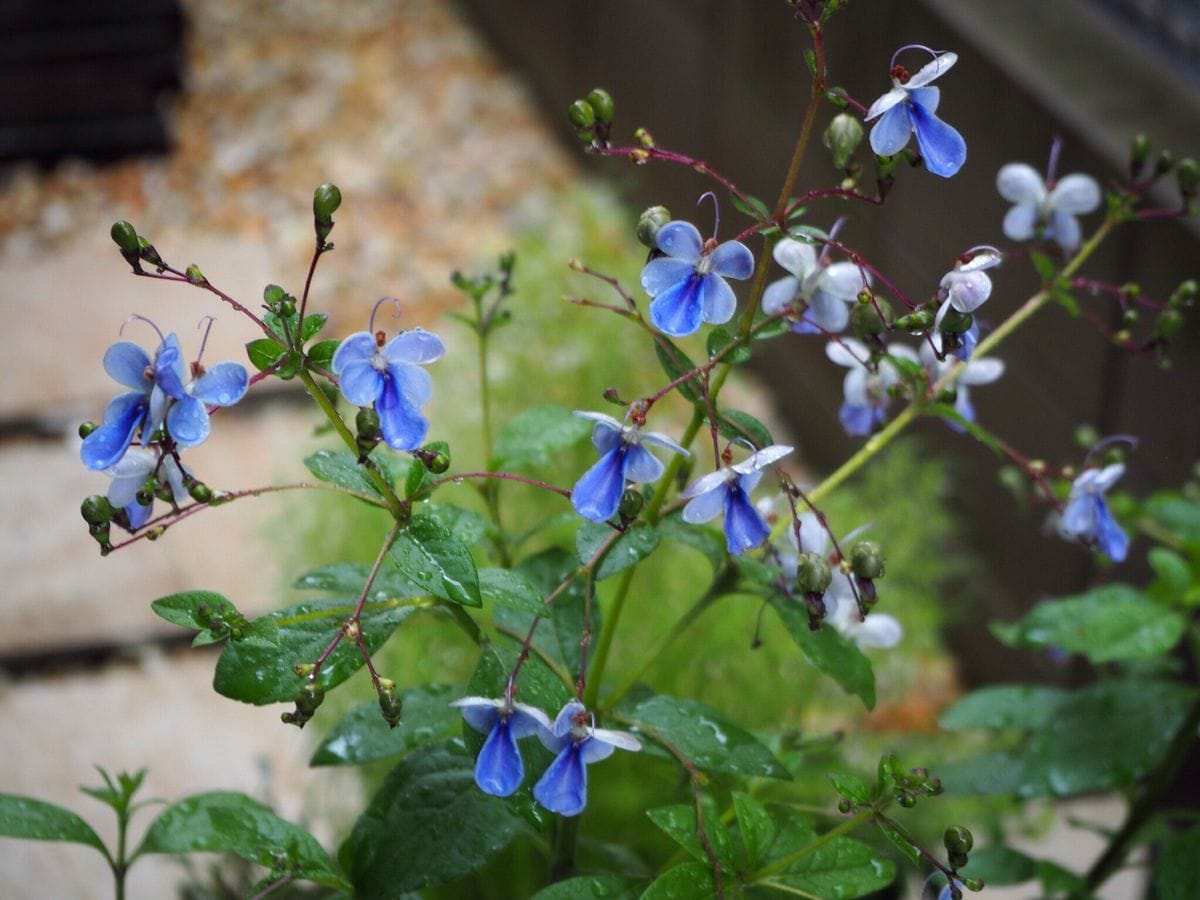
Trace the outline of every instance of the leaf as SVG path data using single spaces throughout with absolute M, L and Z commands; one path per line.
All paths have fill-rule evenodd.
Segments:
M 504 800 L 480 792 L 473 781 L 474 761 L 459 742 L 450 741 L 428 747 L 423 753 L 409 755 L 394 768 L 357 821 L 342 854 L 358 897 L 392 897 L 432 885 L 444 884 L 484 867 L 490 858 L 509 844 L 523 824 Z
M 347 884 L 321 845 L 305 830 L 277 816 L 266 806 L 243 794 L 224 790 L 190 796 L 171 805 L 157 817 L 148 830 L 138 853 L 231 852 L 249 861 L 261 864 L 280 874 L 288 874 L 334 888 L 346 888 Z
M 29 797 L 0 793 L 0 835 L 12 838 L 77 843 L 93 847 L 108 856 L 102 841 L 88 824 L 74 812 L 50 803 Z
M 774 821 L 777 835 L 766 865 L 792 857 L 801 851 L 820 844 L 809 852 L 804 853 L 780 872 L 756 882 L 767 885 L 773 882 L 785 885 L 810 897 L 831 898 L 848 898 L 861 896 L 880 890 L 893 882 L 895 875 L 895 864 L 890 860 L 878 857 L 870 847 L 851 838 L 839 837 L 824 842 L 826 836 L 819 836 L 806 818 L 790 808 L 772 805 L 769 809 Z
M 494 469 L 508 469 L 525 466 L 540 467 L 548 465 L 555 455 L 581 441 L 591 433 L 593 423 L 560 406 L 546 404 L 529 407 L 508 422 L 498 437 L 492 461 Z
M 939 763 L 937 773 L 947 791 L 953 794 L 974 794 L 989 795 L 1018 794 L 1023 783 L 1023 760 L 1017 751 L 989 751 L 964 759 Z
M 920 850 L 906 834 L 901 831 L 891 822 L 884 818 L 876 818 L 875 823 L 886 838 L 894 846 L 915 866 L 920 867 L 922 858 Z
M 1186 560 L 1181 556 L 1173 551 L 1161 546 L 1155 546 L 1147 553 L 1147 560 L 1157 576 L 1156 581 L 1147 588 L 1147 595 L 1156 601 L 1169 606 L 1194 606 L 1200 602 L 1200 584 L 1193 583 L 1192 575 Z
M 1175 493 L 1157 494 L 1146 503 L 1145 510 L 1156 522 L 1193 548 L 1200 548 L 1200 502 L 1182 497 Z
M 1053 282 L 1057 274 L 1057 267 L 1053 261 L 1046 255 L 1032 250 L 1029 255 L 1032 264 L 1035 270 L 1044 283 L 1048 283 Z
M 869 803 L 871 799 L 871 791 L 867 784 L 853 774 L 830 772 L 828 776 L 835 790 L 840 796 L 857 803 Z
M 645 699 L 629 707 L 621 707 L 619 717 L 649 738 L 668 746 L 701 769 L 747 777 L 766 777 L 789 780 L 792 776 L 767 748 L 748 732 L 716 711 L 697 701 L 659 695 Z
M 154 612 L 170 623 L 198 631 L 191 646 L 197 647 L 221 641 L 228 634 L 214 635 L 208 625 L 212 616 L 216 615 L 227 620 L 232 616 L 241 616 L 236 606 L 221 594 L 208 591 L 187 591 L 166 596 L 152 601 L 151 605 Z
M 408 527 L 400 532 L 389 553 L 391 558 L 403 576 L 415 585 L 444 600 L 474 607 L 482 605 L 475 565 L 469 549 L 444 526 L 428 515 L 413 516 Z
M 707 355 L 710 360 L 726 351 L 735 340 L 734 336 L 725 328 L 716 328 L 709 333 L 706 342 Z M 727 352 L 721 361 L 731 365 L 742 364 L 750 359 L 752 354 L 749 347 L 742 345 Z
M 368 564 L 350 563 L 335 563 L 304 573 L 294 582 L 293 587 L 300 589 L 321 591 L 332 595 L 355 596 L 361 593 L 371 568 Z M 423 590 L 411 584 L 398 572 L 384 567 L 376 575 L 367 599 L 375 601 L 421 597 L 427 595 Z
M 301 327 L 300 342 L 302 344 L 306 342 L 322 330 L 328 318 L 327 314 L 323 313 L 313 313 L 305 316 Z
M 987 886 L 995 887 L 1019 884 L 1035 878 L 1035 861 L 1023 853 L 1001 844 L 994 844 L 989 846 L 971 851 L 968 864 L 960 871 L 964 876 L 982 879 Z
M 757 221 L 767 221 L 771 216 L 771 212 L 763 201 L 751 195 L 740 196 L 731 192 L 729 198 L 732 205 L 739 211 Z
M 464 695 L 464 690 L 456 685 L 415 685 L 397 692 L 402 702 L 401 724 L 393 729 L 383 719 L 378 702 L 372 701 L 359 705 L 341 719 L 328 733 L 313 755 L 309 765 L 358 765 L 402 754 L 420 746 L 451 737 L 459 732 L 461 720 L 460 712 L 449 705 L 451 701 Z
M 642 896 L 641 884 L 631 879 L 615 875 L 602 874 L 591 876 L 579 876 L 559 881 L 544 888 L 534 895 L 532 900 L 610 900 L 635 900 Z
M 314 344 L 307 350 L 307 356 L 312 365 L 327 371 L 331 369 L 333 356 L 341 342 L 335 339 L 327 339 Z
M 263 371 L 273 366 L 284 354 L 285 348 L 275 341 L 268 338 L 262 338 L 249 342 L 245 345 L 249 360 L 256 369 Z
M 827 623 L 814 632 L 810 630 L 807 610 L 798 602 L 777 594 L 768 600 L 779 615 L 788 631 L 814 666 L 837 682 L 845 691 L 859 697 L 867 709 L 873 709 L 875 702 L 874 672 L 869 660 L 853 642 L 846 639 Z
M 658 526 L 660 536 L 692 548 L 703 554 L 713 566 L 714 571 L 720 568 L 725 562 L 728 556 L 725 539 L 721 533 L 713 529 L 694 525 L 683 521 L 679 511 L 659 521 Z
M 741 439 L 749 442 L 754 448 L 759 450 L 772 445 L 774 441 L 768 429 L 754 417 L 747 413 L 737 410 L 726 410 L 719 413 L 717 425 L 720 434 L 729 440 Z
M 321 450 L 305 458 L 303 463 L 317 479 L 360 493 L 379 496 L 379 490 L 369 476 L 364 466 L 359 464 L 356 457 L 345 451 Z
M 303 683 L 293 670 L 294 665 L 316 660 L 352 613 L 357 601 L 346 599 L 304 603 L 271 613 L 251 623 L 247 638 L 269 628 L 274 632 L 274 643 L 269 645 L 248 640 L 228 643 L 218 660 L 214 676 L 214 689 L 223 696 L 257 705 L 289 701 L 295 698 Z M 404 620 L 415 611 L 430 606 L 429 601 L 422 597 L 370 602 L 366 604 L 360 622 L 364 640 L 369 652 L 375 652 Z M 323 664 L 318 682 L 327 690 L 340 683 L 364 665 L 363 657 L 353 641 L 343 640 Z
M 998 456 L 1003 456 L 1004 452 L 999 440 L 987 429 L 961 415 L 954 407 L 948 404 L 937 403 L 929 405 L 926 409 L 929 414 L 935 415 L 956 425 L 976 440 L 985 446 Z
M 1040 604 L 1017 623 L 993 626 L 992 630 L 999 640 L 1012 646 L 1040 649 L 1056 648 L 1065 652 L 1081 654 L 1097 665 L 1113 662 L 1156 658 L 1168 652 L 1179 640 L 1186 624 L 1182 615 L 1151 602 L 1139 591 L 1127 585 L 1112 583 L 1075 596 Z
M 298 312 L 294 312 L 287 317 L 286 321 L 273 312 L 266 312 L 263 317 L 264 322 L 277 338 L 281 344 L 287 344 L 286 335 L 295 335 L 298 323 Z
M 773 843 L 776 835 L 774 822 L 768 810 L 750 795 L 734 791 L 732 798 L 740 838 L 746 854 L 746 864 L 748 868 L 756 868 L 763 862 Z
M 675 344 L 665 337 L 658 336 L 655 340 L 655 350 L 659 363 L 672 382 L 697 368 L 691 359 Z M 703 401 L 702 383 L 697 375 L 678 383 L 675 387 L 684 398 L 694 403 Z
M 975 729 L 990 729 L 995 730 L 1018 729 L 1032 731 L 1041 727 L 1070 696 L 1070 691 L 1038 685 L 1005 685 L 980 689 L 964 696 L 944 711 L 939 719 L 940 728 L 952 731 Z
M 544 595 L 519 572 L 495 568 L 487 568 L 478 571 L 480 591 L 483 598 L 489 602 L 535 615 L 542 615 L 551 612 L 544 604 Z
M 641 562 L 656 549 L 660 541 L 660 536 L 656 527 L 645 522 L 636 522 L 621 535 L 607 552 L 595 570 L 595 577 L 598 582 Z M 581 564 L 587 564 L 595 555 L 603 544 L 613 536 L 613 529 L 603 523 L 586 522 L 580 527 L 576 537 L 576 550 Z
M 717 896 L 713 872 L 711 865 L 697 862 L 687 862 L 669 869 L 655 880 L 641 896 L 641 900 L 706 900 Z
M 682 804 L 651 809 L 646 812 L 652 822 L 698 861 L 707 864 L 712 863 L 698 835 L 694 805 Z M 734 848 L 731 836 L 710 802 L 705 802 L 703 820 L 705 834 L 713 851 L 723 868 L 730 871 L 734 866 Z
M 1196 865 L 1200 857 L 1200 827 L 1193 828 L 1166 841 L 1162 848 L 1157 867 L 1158 900 L 1192 900 L 1200 895 L 1200 866 Z
M 492 530 L 489 521 L 478 513 L 449 503 L 428 504 L 422 511 L 421 516 L 427 516 L 440 524 L 467 547 L 474 547 Z

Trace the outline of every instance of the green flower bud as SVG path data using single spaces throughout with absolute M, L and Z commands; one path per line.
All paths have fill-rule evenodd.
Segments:
M 91 421 L 87 421 L 80 424 L 78 428 L 78 433 L 80 438 L 85 438 L 93 432 L 98 427 L 97 423 Z
M 138 254 L 141 259 L 157 267 L 165 264 L 155 248 L 145 237 L 137 235 L 138 247 Z
M 137 233 L 132 224 L 124 220 L 119 220 L 113 224 L 110 230 L 111 237 L 123 253 L 140 254 L 141 246 Z
M 101 524 L 95 524 L 89 525 L 89 533 L 97 542 L 100 546 L 102 555 L 106 554 L 110 548 L 110 525 L 106 522 Z
M 374 408 L 364 407 L 358 410 L 355 421 L 357 433 L 361 448 L 362 441 L 377 442 L 380 437 L 380 422 L 378 413 Z
M 963 877 L 961 880 L 964 886 L 969 890 L 974 892 L 978 892 L 983 890 L 985 886 L 984 880 L 980 878 Z
M 611 125 L 614 113 L 614 103 L 610 94 L 602 88 L 595 88 L 586 96 L 586 103 L 590 106 L 594 113 L 596 121 L 603 125 Z
M 585 100 L 577 98 L 568 108 L 567 114 L 572 125 L 584 132 L 588 132 L 595 122 L 595 112 L 592 106 Z
M 1153 173 L 1155 178 L 1164 175 L 1174 167 L 1175 163 L 1174 157 L 1172 152 L 1164 149 L 1159 154 L 1155 162 Z
M 800 554 L 797 565 L 796 581 L 798 589 L 806 593 L 823 594 L 831 584 L 832 578 L 832 570 L 828 559 L 820 554 L 809 551 Z
M 906 791 L 901 791 L 896 794 L 896 799 L 900 806 L 904 808 L 911 808 L 915 807 L 917 800 L 914 795 Z
M 956 870 L 965 867 L 969 861 L 969 857 L 967 853 L 951 852 L 948 855 L 948 861 L 951 867 Z
M 852 572 L 861 579 L 873 580 L 883 576 L 885 568 L 885 559 L 878 544 L 872 541 L 859 541 L 851 549 L 849 556 Z
M 1172 300 L 1176 300 L 1181 303 L 1190 304 L 1200 293 L 1200 285 L 1195 280 L 1189 279 L 1181 283 L 1172 296 Z
M 332 224 L 332 215 L 340 206 L 342 198 L 339 188 L 331 183 L 324 183 L 314 191 L 313 202 L 313 212 L 315 220 L 322 223 Z
M 823 139 L 825 146 L 830 149 L 835 167 L 839 169 L 846 169 L 852 156 L 862 140 L 864 133 L 863 126 L 857 117 L 844 113 L 838 113 L 824 131 Z
M 209 627 L 213 617 L 211 609 L 207 603 L 201 603 L 196 608 L 194 615 L 195 622 L 204 627 Z
M 943 837 L 943 843 L 948 853 L 961 853 L 966 854 L 970 852 L 973 846 L 973 836 L 970 830 L 962 826 L 955 825 L 946 828 Z
M 865 339 L 869 336 L 876 336 L 884 332 L 894 320 L 894 316 L 890 304 L 878 297 L 874 303 L 858 303 L 851 309 L 851 325 L 856 335 L 861 339 Z
M 190 264 L 185 271 L 185 275 L 190 283 L 199 285 L 206 283 L 206 279 L 202 272 L 196 264 Z
M 917 334 L 926 331 L 932 327 L 935 317 L 934 312 L 924 309 L 918 309 L 913 312 L 897 318 L 894 325 L 899 328 L 911 334 Z
M 115 511 L 108 499 L 102 495 L 93 495 L 86 498 L 81 505 L 81 514 L 84 520 L 90 525 L 98 525 L 107 524 L 112 518 Z
M 1188 199 L 1195 195 L 1197 186 L 1200 182 L 1200 165 L 1191 156 L 1180 160 L 1176 168 L 1176 178 L 1181 194 Z
M 644 502 L 644 497 L 640 491 L 630 488 L 623 492 L 618 509 L 618 514 L 623 521 L 629 521 L 635 519 L 643 508 Z
M 198 481 L 193 481 L 188 488 L 189 494 L 192 499 L 200 503 L 207 503 L 211 501 L 213 496 L 212 490 L 205 484 Z
M 852 810 L 853 806 L 852 802 L 848 798 L 842 797 L 838 803 L 838 811 L 844 814 L 848 814 Z
M 1122 327 L 1130 327 L 1136 325 L 1140 318 L 1138 310 L 1133 308 L 1129 308 L 1122 311 L 1121 320 Z
M 312 717 L 323 701 L 325 693 L 322 687 L 314 682 L 308 682 L 301 689 L 295 700 L 295 709 L 290 712 L 286 712 L 281 715 L 281 721 L 302 728 Z
M 1132 138 L 1130 148 L 1130 173 L 1131 177 L 1136 178 L 1138 173 L 1148 157 L 1150 150 L 1150 143 L 1148 138 L 1145 134 L 1139 133 Z
M 973 322 L 973 318 L 972 314 L 960 312 L 951 306 L 943 317 L 940 327 L 940 331 L 945 334 L 962 334 L 969 330 Z
M 443 474 L 450 468 L 451 462 L 450 454 L 443 450 L 435 450 L 429 447 L 424 455 L 421 457 L 428 471 L 434 474 Z
M 395 683 L 389 679 L 380 679 L 378 696 L 380 708 L 384 719 L 388 724 L 390 728 L 396 728 L 401 722 L 402 702 L 397 695 Z
M 293 670 L 298 677 L 307 678 L 315 669 L 315 665 L 312 663 L 298 663 L 293 666 Z
M 1161 311 L 1156 319 L 1153 334 L 1153 338 L 1164 341 L 1172 341 L 1182 329 L 1184 324 L 1184 315 L 1177 309 L 1168 308 Z
M 1094 426 L 1085 424 L 1078 427 L 1074 433 L 1074 439 L 1077 445 L 1081 448 L 1086 449 L 1091 447 L 1098 442 L 1100 436 L 1097 430 Z
M 636 235 L 639 242 L 653 250 L 656 246 L 655 239 L 658 232 L 664 225 L 671 221 L 671 216 L 668 210 L 662 206 L 653 206 L 643 211 L 639 218 L 636 229 Z

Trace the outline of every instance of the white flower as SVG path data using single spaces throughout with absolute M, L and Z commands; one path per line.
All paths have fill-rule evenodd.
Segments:
M 902 381 L 902 375 L 892 358 L 918 362 L 917 353 L 904 345 L 889 345 L 888 355 L 881 358 L 874 372 L 866 365 L 871 355 L 865 344 L 848 338 L 826 344 L 826 355 L 832 362 L 850 368 L 844 380 L 844 402 L 839 412 L 839 419 L 848 435 L 859 436 L 867 435 L 884 420 L 889 401 L 888 388 Z
M 1065 253 L 1072 253 L 1081 244 L 1081 230 L 1076 216 L 1092 212 L 1100 205 L 1102 197 L 1099 185 L 1095 179 L 1085 174 L 1071 174 L 1058 181 L 1048 190 L 1040 174 L 1026 163 L 1009 163 L 999 170 L 996 182 L 998 191 L 1003 198 L 1015 204 L 1007 213 L 1003 222 L 1003 232 L 1009 239 L 1019 241 L 1034 238 L 1038 225 L 1042 226 L 1042 236 L 1058 243 Z
M 968 386 L 991 384 L 1003 375 L 1005 368 L 1003 361 L 991 358 L 972 359 L 966 362 L 959 372 L 954 385 L 956 392 L 955 409 L 967 422 L 975 422 L 975 412 L 969 398 Z M 932 384 L 937 382 L 953 368 L 957 365 L 957 360 L 949 358 L 940 361 L 930 344 L 923 344 L 920 349 L 920 359 L 929 375 Z M 946 422 L 950 427 L 958 431 L 963 430 L 954 422 Z M 940 346 L 940 334 L 933 339 Z
M 791 238 L 784 238 L 775 245 L 773 255 L 777 263 L 791 274 L 770 284 L 763 293 L 762 308 L 766 315 L 782 314 L 800 299 L 806 304 L 801 319 L 792 329 L 798 333 L 839 333 L 845 329 L 850 319 L 849 304 L 865 286 L 870 285 L 870 277 L 852 262 L 841 262 L 824 265 L 813 246 Z

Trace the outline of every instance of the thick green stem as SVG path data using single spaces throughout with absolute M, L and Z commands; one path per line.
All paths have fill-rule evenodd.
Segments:
M 553 850 L 550 862 L 550 881 L 553 883 L 569 877 L 574 874 L 575 866 L 575 856 L 580 816 L 558 817 L 556 821 Z
M 636 567 L 630 567 L 623 573 L 610 609 L 605 619 L 592 663 L 592 671 L 587 683 L 583 699 L 584 705 L 590 709 L 594 708 L 620 617 L 627 598 Z

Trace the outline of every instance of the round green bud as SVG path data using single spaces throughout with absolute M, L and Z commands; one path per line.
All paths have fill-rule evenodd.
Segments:
M 590 106 L 594 113 L 596 121 L 603 125 L 609 125 L 613 122 L 614 110 L 614 103 L 610 94 L 604 88 L 595 88 L 586 96 L 586 103 Z
M 973 316 L 968 313 L 963 313 L 950 306 L 943 318 L 940 327 L 940 331 L 944 333 L 959 334 L 967 332 L 973 323 Z
M 208 627 L 212 619 L 212 611 L 210 607 L 207 603 L 200 603 L 196 608 L 194 612 L 193 617 L 197 623 L 203 627 Z
M 355 421 L 358 439 L 373 442 L 380 438 L 380 419 L 376 410 L 369 407 L 363 407 L 358 410 Z
M 123 253 L 140 254 L 141 248 L 138 235 L 132 224 L 124 220 L 119 220 L 113 224 L 109 234 Z
M 897 318 L 895 324 L 899 328 L 913 334 L 921 333 L 932 327 L 935 317 L 934 312 L 924 309 L 918 309 L 913 312 Z
M 1129 308 L 1122 311 L 1121 324 L 1126 327 L 1131 327 L 1137 324 L 1140 318 L 1140 315 L 1137 309 Z
M 1200 285 L 1194 279 L 1188 279 L 1181 283 L 1174 294 L 1175 297 L 1179 297 L 1182 302 L 1189 302 L 1195 299 L 1200 292 Z
M 820 554 L 809 551 L 800 554 L 797 564 L 796 581 L 798 589 L 806 593 L 823 594 L 828 588 L 832 580 L 832 570 L 829 560 Z
M 287 297 L 278 304 L 278 315 L 286 320 L 296 313 L 295 301 L 290 297 Z
M 567 111 L 568 119 L 577 129 L 584 130 L 590 129 L 595 122 L 595 110 L 586 100 L 578 99 L 570 104 Z
M 339 207 L 342 201 L 342 197 L 339 188 L 331 183 L 323 183 L 314 191 L 313 202 L 313 213 L 316 220 L 323 223 L 329 223 L 333 214 Z
M 906 791 L 897 792 L 896 799 L 900 806 L 904 808 L 911 808 L 915 807 L 917 800 L 914 795 Z
M 875 303 L 858 303 L 851 309 L 851 325 L 856 335 L 861 339 L 883 333 L 894 320 L 891 307 L 886 301 L 877 297 Z
M 378 699 L 382 715 L 390 728 L 395 728 L 400 724 L 402 712 L 402 700 L 397 696 L 395 683 L 387 679 L 380 679 Z
M 320 685 L 310 681 L 302 686 L 296 700 L 297 710 L 311 716 L 324 700 L 325 692 Z
M 78 433 L 80 438 L 85 438 L 93 432 L 98 427 L 97 423 L 91 421 L 87 421 L 80 424 L 78 428 Z
M 873 580 L 883 576 L 885 568 L 885 559 L 878 544 L 872 541 L 859 541 L 851 549 L 849 556 L 852 572 L 861 579 Z
M 986 885 L 983 879 L 977 878 L 965 877 L 961 879 L 964 886 L 969 890 L 976 892 L 982 891 Z
M 108 499 L 102 495 L 91 495 L 85 499 L 81 505 L 81 514 L 84 520 L 90 525 L 100 525 L 107 524 L 111 519 L 115 511 Z
M 155 247 L 144 237 L 138 234 L 137 238 L 138 244 L 138 254 L 140 258 L 156 266 L 161 265 L 163 262 Z
M 314 671 L 315 667 L 314 663 L 298 663 L 293 666 L 293 670 L 297 677 L 306 678 Z
M 618 514 L 622 520 L 628 521 L 636 518 L 643 508 L 644 502 L 644 497 L 640 491 L 630 488 L 623 492 L 618 509 Z
M 185 275 L 189 282 L 193 284 L 204 284 L 206 279 L 199 267 L 194 264 L 190 264 L 185 271 Z
M 210 632 L 217 637 L 223 637 L 229 633 L 230 627 L 227 621 L 223 616 L 217 615 L 212 615 L 207 626 Z
M 636 235 L 639 242 L 653 250 L 656 246 L 655 240 L 658 232 L 664 225 L 671 221 L 671 216 L 668 210 L 662 206 L 654 206 L 648 208 L 641 213 L 636 228 Z
M 1090 448 L 1098 441 L 1100 436 L 1096 428 L 1088 424 L 1077 427 L 1074 433 L 1074 438 L 1077 445 L 1084 449 Z
M 1164 150 L 1159 153 L 1154 165 L 1154 176 L 1158 177 L 1163 175 L 1170 171 L 1175 165 L 1175 161 L 1173 153 L 1169 150 Z
M 847 814 L 852 810 L 853 806 L 852 802 L 848 799 L 843 797 L 838 803 L 838 809 L 840 813 Z
M 846 169 L 852 156 L 862 140 L 864 132 L 862 124 L 857 117 L 843 112 L 836 115 L 827 127 L 823 135 L 823 142 L 831 152 L 835 168 Z
M 192 499 L 200 503 L 207 503 L 211 501 L 213 496 L 212 490 L 205 484 L 196 480 L 187 488 Z
M 1135 174 L 1148 157 L 1150 150 L 1150 143 L 1148 138 L 1144 133 L 1139 133 L 1132 138 L 1130 148 L 1130 157 L 1131 169 Z
M 444 474 L 450 467 L 451 463 L 451 459 L 448 453 L 442 450 L 435 450 L 429 449 L 423 457 L 427 470 L 434 474 Z
M 1176 168 L 1176 178 L 1180 191 L 1186 198 L 1195 193 L 1197 186 L 1200 182 L 1200 165 L 1191 156 L 1180 160 Z
M 948 855 L 948 861 L 953 869 L 959 869 L 964 867 L 969 863 L 969 854 L 957 852 L 950 852 Z
M 1154 328 L 1154 337 L 1163 340 L 1171 340 L 1179 334 L 1184 324 L 1184 315 L 1177 309 L 1168 308 L 1161 311 L 1156 320 Z
M 956 825 L 945 828 L 943 839 L 944 845 L 948 853 L 969 853 L 973 846 L 973 836 L 970 830 L 962 826 Z

